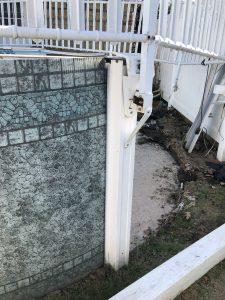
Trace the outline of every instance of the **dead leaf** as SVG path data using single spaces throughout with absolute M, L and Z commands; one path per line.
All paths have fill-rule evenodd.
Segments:
M 190 220 L 191 218 L 191 212 L 185 212 L 185 216 L 186 220 Z

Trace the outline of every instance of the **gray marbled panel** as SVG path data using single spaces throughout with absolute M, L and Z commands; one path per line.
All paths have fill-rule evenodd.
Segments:
M 105 159 L 105 128 L 103 127 L 76 134 L 46 141 L 5 148 L 1 148 L 0 155 L 1 174 L 0 183 L 0 209 L 1 213 L 0 224 L 0 273 L 1 283 L 5 284 L 15 281 L 15 279 L 33 275 L 81 255 L 103 243 L 104 221 Z
M 106 73 L 104 63 L 101 58 L 83 58 L 79 59 L 63 59 L 65 60 L 57 59 L 44 59 L 24 60 L 18 59 L 17 61 L 11 60 L 7 60 L 1 61 L 0 76 L 0 95 L 13 94 L 32 92 L 54 90 L 59 90 L 63 88 L 70 88 L 91 85 L 97 85 L 102 83 L 106 83 Z
M 7 130 L 28 127 L 51 122 L 59 122 L 70 119 L 80 118 L 89 115 L 102 113 L 106 111 L 106 89 L 104 84 L 100 86 L 78 88 L 71 90 L 52 91 L 37 93 L 28 93 L 24 95 L 13 95 L 1 96 L 0 107 L 0 130 Z
M 0 61 L 0 262 L 0 299 L 30 299 L 65 285 L 95 269 L 103 263 L 104 231 L 105 175 L 106 135 L 106 79 L 104 65 L 99 57 L 95 59 L 61 60 Z

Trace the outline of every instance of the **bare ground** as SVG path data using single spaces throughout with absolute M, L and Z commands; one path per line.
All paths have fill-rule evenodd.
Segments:
M 168 200 L 171 194 L 178 190 L 178 180 L 177 176 L 178 172 L 178 165 L 168 151 L 165 151 L 162 146 L 156 143 L 145 143 L 144 138 L 140 133 L 137 138 L 135 161 L 134 176 L 133 199 L 132 213 L 131 236 L 131 248 L 132 250 L 138 245 L 143 242 L 147 235 L 150 227 L 151 230 L 156 230 L 158 226 L 158 221 L 162 215 L 168 214 L 173 209 L 173 205 Z

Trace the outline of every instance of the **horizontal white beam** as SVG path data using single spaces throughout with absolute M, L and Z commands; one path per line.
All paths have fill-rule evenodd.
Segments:
M 67 29 L 61 29 L 39 28 L 24 27 L 12 26 L 0 26 L 0 37 L 10 38 L 14 38 L 14 39 L 18 38 L 43 39 L 64 40 L 87 41 L 92 41 L 99 42 L 97 41 L 114 42 L 125 42 L 129 43 L 136 42 L 145 42 L 149 40 L 148 35 L 140 34 L 127 33 L 123 32 L 118 33 L 98 31 L 78 31 Z
M 164 300 L 173 299 L 184 290 L 196 281 L 206 273 L 213 267 L 224 259 L 225 259 L 225 224 L 212 232 L 173 257 L 146 275 L 129 286 L 110 299 L 113 300 L 157 300 Z
M 221 61 L 225 62 L 225 56 L 222 56 L 213 52 L 211 52 L 207 50 L 193 47 L 192 45 L 186 45 L 180 42 L 174 42 L 174 41 L 167 38 L 162 38 L 161 36 L 157 35 L 156 34 L 155 41 L 156 39 L 156 44 L 162 47 L 168 48 L 183 52 L 190 53 L 208 58 L 216 59 Z

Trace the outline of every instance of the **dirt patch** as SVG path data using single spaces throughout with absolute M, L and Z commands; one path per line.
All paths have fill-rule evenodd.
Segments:
M 143 242 L 150 228 L 152 230 L 156 230 L 158 226 L 158 220 L 161 219 L 161 216 L 167 214 L 173 210 L 173 204 L 168 199 L 177 191 L 179 186 L 177 174 L 179 167 L 169 152 L 164 150 L 159 144 L 148 141 L 144 143 L 145 137 L 139 134 L 137 138 L 137 142 L 135 152 L 134 182 L 133 191 L 132 215 L 131 230 L 131 249 Z

